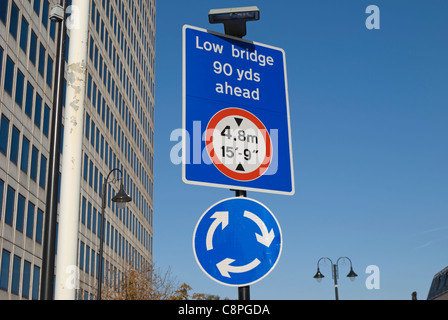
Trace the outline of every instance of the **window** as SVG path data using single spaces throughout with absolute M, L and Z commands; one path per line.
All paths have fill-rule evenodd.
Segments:
M 40 6 L 41 0 L 34 0 L 34 10 L 39 17 L 40 14 Z
M 0 274 L 0 289 L 3 290 L 7 291 L 8 289 L 9 274 L 10 260 L 10 252 L 4 249 L 3 248 L 2 256 Z
M 91 125 L 90 140 L 92 146 L 94 147 L 95 143 L 95 123 L 92 119 Z
M 84 154 L 84 158 L 83 167 L 84 167 L 83 172 L 83 178 L 86 182 L 87 181 L 88 173 L 88 158 L 86 154 Z
M 25 197 L 19 193 L 18 198 L 17 206 L 16 223 L 16 230 L 23 232 L 24 221 L 25 205 Z
M 36 182 L 37 180 L 37 173 L 38 161 L 38 157 L 39 153 L 37 148 L 34 145 L 32 149 L 32 154 L 30 172 L 30 178 Z
M 0 45 L 0 75 L 1 77 L 2 71 L 3 55 L 3 49 Z M 1 82 L 1 78 L 0 77 L 0 82 Z M 1 11 L 1 7 L 0 9 Z
M 2 115 L 0 127 L 0 152 L 4 154 L 6 157 L 7 153 L 8 140 L 9 132 L 9 119 Z
M 80 244 L 79 262 L 79 267 L 82 271 L 84 268 L 84 250 L 85 246 L 83 241 L 81 241 Z
M 81 210 L 81 223 L 85 225 L 86 213 L 86 201 L 87 201 L 85 197 L 83 195 L 82 199 Z M 1 201 L 1 197 L 0 199 Z
M 47 161 L 46 157 L 41 154 L 40 172 L 39 184 L 40 188 L 41 186 L 44 190 L 46 186 L 46 169 Z
M 39 61 L 38 70 L 42 77 L 44 77 L 45 61 L 45 49 L 41 42 L 39 52 Z
M 19 70 L 17 72 L 16 85 L 15 102 L 21 107 L 22 107 L 23 99 L 24 81 L 24 77 L 23 73 Z
M 6 200 L 5 215 L 5 223 L 11 226 L 12 226 L 13 220 L 14 207 L 15 197 L 15 189 L 14 189 L 10 186 L 8 186 L 7 196 Z
M 15 255 L 14 256 L 13 261 L 12 280 L 11 289 L 11 293 L 14 294 L 18 295 L 19 293 L 20 274 L 21 264 L 21 258 Z
M 28 168 L 29 152 L 30 143 L 28 139 L 24 136 L 23 135 L 22 144 L 21 163 L 21 170 L 26 173 L 28 172 Z
M 22 16 L 21 31 L 20 42 L 20 46 L 22 50 L 26 53 L 27 51 L 28 38 L 29 24 L 25 18 L 25 17 Z
M 37 127 L 40 128 L 41 122 L 42 101 L 42 99 L 40 95 L 36 93 L 35 106 L 34 122 Z
M 1 221 L 2 210 L 3 198 L 4 182 L 4 181 L 0 179 L 0 219 Z
M 88 273 L 89 273 L 90 259 L 90 248 L 87 244 L 86 246 L 85 263 L 85 272 Z
M 97 215 L 97 211 L 95 207 L 93 207 L 92 225 L 92 230 L 94 234 L 96 233 L 96 229 Z
M 31 264 L 31 263 L 25 260 L 24 263 L 23 273 L 22 292 L 22 298 L 26 298 L 27 299 L 29 298 L 30 284 Z
M 90 116 L 86 111 L 85 127 L 85 136 L 88 140 L 89 139 L 90 127 Z
M 34 66 L 36 63 L 37 44 L 37 36 L 34 31 L 31 31 L 30 44 L 29 60 L 31 61 Z
M 49 19 L 49 5 L 48 0 L 43 0 L 42 18 L 42 25 L 46 28 L 47 28 Z
M 31 239 L 33 239 L 34 231 L 34 218 L 35 206 L 30 200 L 28 203 L 27 219 L 26 236 L 30 238 Z
M 14 74 L 14 63 L 10 57 L 8 56 L 7 58 L 5 75 L 4 88 L 7 93 L 12 97 L 13 84 Z
M 4 25 L 6 25 L 8 9 L 8 5 L 9 1 L 0 1 L 0 21 L 2 21 Z
M 11 142 L 10 151 L 10 161 L 17 165 L 18 157 L 18 149 L 19 145 L 20 133 L 18 129 L 14 126 L 13 126 Z
M 44 111 L 43 126 L 42 131 L 45 136 L 48 137 L 49 131 L 50 114 L 50 110 L 49 106 L 45 103 Z M 63 134 L 63 130 L 62 129 L 61 134 Z M 62 142 L 61 144 L 61 149 L 62 147 Z
M 53 69 L 53 60 L 49 57 L 48 56 L 47 65 L 47 74 L 46 81 L 47 85 L 51 88 L 52 87 Z M 47 0 L 43 1 L 46 2 L 46 1 Z
M 40 269 L 38 266 L 34 266 L 33 278 L 32 295 L 32 299 L 34 300 L 38 300 L 39 296 L 39 285 L 40 273 Z M 34 0 L 36 1 L 38 0 Z
M 50 21 L 50 36 L 53 41 L 55 40 L 55 33 L 56 23 L 54 21 Z
M 15 38 L 13 39 L 17 39 L 17 33 L 19 17 L 19 10 L 17 6 L 15 4 L 13 0 L 12 3 L 10 18 L 10 26 L 9 30 L 10 34 Z
M 43 218 L 43 211 L 39 209 L 37 211 L 36 230 L 36 242 L 40 244 L 42 243 L 42 236 Z
M 32 109 L 33 103 L 34 89 L 30 82 L 27 82 L 27 88 L 25 106 L 25 112 L 31 120 L 32 116 Z
M 87 209 L 87 228 L 90 229 L 91 229 L 91 220 L 92 210 L 92 206 L 90 202 L 88 202 Z
M 90 187 L 93 187 L 93 163 L 90 159 L 89 166 L 89 183 Z

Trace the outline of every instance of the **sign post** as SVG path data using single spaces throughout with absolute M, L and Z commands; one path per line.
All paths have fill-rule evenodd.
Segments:
M 273 270 L 279 259 L 282 247 L 281 231 L 276 219 L 267 207 L 255 200 L 246 198 L 246 190 L 288 195 L 295 193 L 294 181 L 288 93 L 285 53 L 282 49 L 241 39 L 246 33 L 246 21 L 259 20 L 259 9 L 255 7 L 211 10 L 209 14 L 209 23 L 224 23 L 226 35 L 216 33 L 195 27 L 185 25 L 183 29 L 183 145 L 182 178 L 185 183 L 206 186 L 232 189 L 236 197 L 218 202 L 206 211 L 197 224 L 193 238 L 193 249 L 198 264 L 209 277 L 221 284 L 238 287 L 239 300 L 250 300 L 250 285 L 260 280 Z

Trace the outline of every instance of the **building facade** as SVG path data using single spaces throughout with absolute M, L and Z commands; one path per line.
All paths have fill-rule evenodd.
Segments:
M 448 267 L 446 267 L 434 275 L 428 294 L 427 300 L 448 300 Z
M 89 20 L 89 34 L 86 98 L 84 122 L 82 185 L 79 196 L 80 203 L 78 249 L 79 287 L 77 291 L 77 299 L 95 299 L 98 277 L 101 207 L 101 195 L 106 191 L 103 268 L 104 272 L 103 292 L 120 283 L 129 268 L 142 269 L 152 263 L 153 231 L 154 111 L 155 23 L 155 0 L 90 0 L 90 17 L 81 17 Z M 39 299 L 42 258 L 42 251 L 51 122 L 53 103 L 57 23 L 50 21 L 48 17 L 53 0 L 1 0 L 0 5 L 0 299 Z M 120 211 L 111 199 L 118 190 L 120 181 L 133 201 Z M 108 180 L 107 190 L 102 190 L 104 181 L 109 172 L 116 168 L 124 174 Z M 72 32 L 68 29 L 67 46 Z

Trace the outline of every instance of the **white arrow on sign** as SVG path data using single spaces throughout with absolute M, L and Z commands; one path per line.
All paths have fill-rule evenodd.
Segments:
M 218 269 L 222 276 L 226 277 L 231 278 L 230 274 L 228 273 L 243 273 L 251 270 L 257 267 L 261 262 L 257 259 L 254 260 L 250 263 L 246 265 L 242 266 L 231 266 L 230 264 L 234 262 L 235 260 L 233 259 L 227 258 L 217 264 L 216 265 Z
M 266 226 L 262 220 L 257 216 L 249 211 L 245 211 L 244 213 L 244 217 L 246 217 L 250 219 L 255 222 L 260 229 L 262 233 L 262 235 L 256 234 L 257 241 L 269 248 L 275 236 L 273 229 L 269 232 Z
M 229 217 L 229 212 L 219 212 L 219 211 L 214 213 L 211 217 L 211 218 L 216 220 L 211 224 L 211 225 L 207 233 L 206 240 L 206 245 L 207 251 L 212 250 L 213 248 L 213 237 L 214 233 L 219 225 L 222 223 L 222 230 L 228 225 Z

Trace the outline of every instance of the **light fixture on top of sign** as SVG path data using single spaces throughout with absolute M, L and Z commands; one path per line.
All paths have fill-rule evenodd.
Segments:
M 208 15 L 209 19 L 209 23 L 214 24 L 219 23 L 223 23 L 225 30 L 225 34 L 241 38 L 246 35 L 246 21 L 255 21 L 259 20 L 260 16 L 260 12 L 258 7 L 254 6 L 249 7 L 228 8 L 222 9 L 214 9 L 210 10 Z

